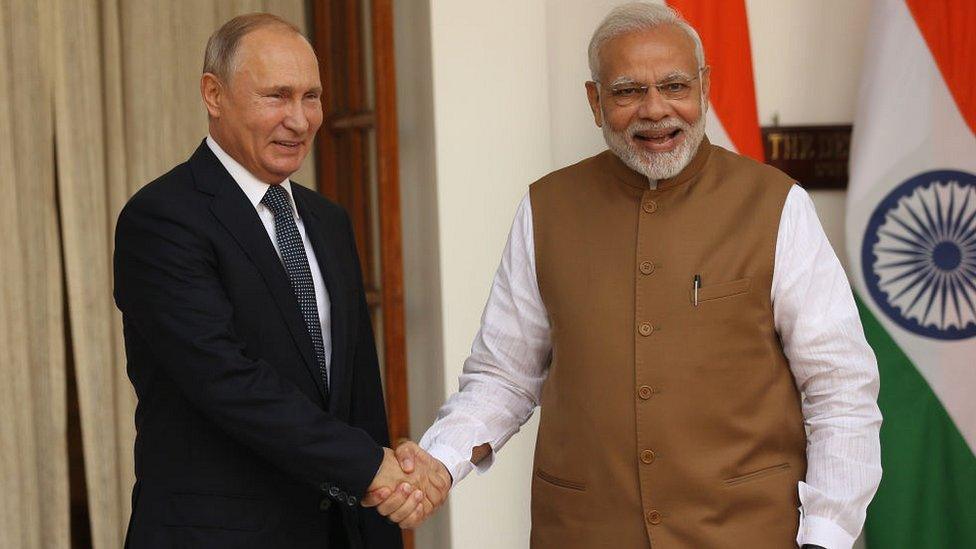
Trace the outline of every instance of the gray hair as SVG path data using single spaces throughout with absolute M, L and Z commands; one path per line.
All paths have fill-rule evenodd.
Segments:
M 701 39 L 697 32 L 677 11 L 669 6 L 639 2 L 632 2 L 614 8 L 599 25 L 592 36 L 588 49 L 589 65 L 591 73 L 591 78 L 595 81 L 599 79 L 600 50 L 605 43 L 621 35 L 636 31 L 648 30 L 665 25 L 673 25 L 684 31 L 694 42 L 698 68 L 704 67 L 704 54 Z
M 262 28 L 271 27 L 278 27 L 292 31 L 304 38 L 300 29 L 292 23 L 278 16 L 268 13 L 251 13 L 237 16 L 229 20 L 211 35 L 206 46 L 203 69 L 203 73 L 210 73 L 215 75 L 224 82 L 229 82 L 230 78 L 236 69 L 236 55 L 241 39 L 249 33 Z

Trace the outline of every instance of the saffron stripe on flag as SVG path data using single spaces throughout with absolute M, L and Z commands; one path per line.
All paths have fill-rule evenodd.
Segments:
M 751 50 L 747 14 L 744 0 L 725 0 L 718 2 L 707 0 L 668 0 L 668 4 L 677 10 L 699 33 L 707 56 L 706 61 L 710 66 L 711 87 L 709 96 L 716 115 L 739 153 L 762 162 L 764 155 L 758 121 Z
M 976 135 L 976 3 L 971 0 L 907 0 L 908 7 L 954 99 L 971 131 Z

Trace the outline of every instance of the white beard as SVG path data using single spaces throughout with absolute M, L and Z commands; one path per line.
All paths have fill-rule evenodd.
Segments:
M 621 132 L 612 131 L 604 116 L 602 131 L 607 145 L 628 167 L 652 180 L 666 179 L 678 175 L 690 162 L 697 150 L 705 134 L 705 111 L 703 107 L 702 114 L 696 122 L 690 125 L 679 119 L 670 118 L 660 123 L 654 123 L 647 121 L 636 121 Z M 684 134 L 682 141 L 675 149 L 665 152 L 651 152 L 643 150 L 634 141 L 634 134 L 641 131 L 656 130 L 674 130 L 679 128 Z

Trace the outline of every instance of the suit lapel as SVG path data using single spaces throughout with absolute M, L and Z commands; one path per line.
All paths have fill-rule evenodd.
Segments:
M 311 375 L 324 401 L 328 401 L 314 356 L 312 343 L 284 268 L 255 209 L 244 193 L 204 142 L 191 157 L 190 163 L 198 189 L 214 196 L 210 209 L 220 223 L 228 230 L 260 272 Z
M 322 217 L 315 209 L 310 207 L 302 195 L 303 189 L 293 182 L 292 188 L 297 208 L 314 251 L 328 291 L 330 300 L 330 329 L 332 344 L 332 354 L 330 364 L 330 391 L 329 410 L 335 412 L 340 400 L 339 395 L 349 387 L 345 380 L 348 374 L 347 362 L 349 351 L 348 346 L 349 342 L 348 329 L 350 325 L 348 298 L 349 281 L 343 280 L 342 270 L 338 268 L 340 260 L 336 251 L 342 242 L 337 236 L 341 233 L 335 225 Z

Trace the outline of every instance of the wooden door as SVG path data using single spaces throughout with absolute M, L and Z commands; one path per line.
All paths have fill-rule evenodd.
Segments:
M 391 440 L 409 437 L 404 326 L 401 227 L 399 192 L 395 67 L 394 62 L 392 0 L 312 0 L 312 37 L 319 59 L 324 92 L 323 101 L 325 120 L 317 141 L 318 190 L 347 209 L 355 231 L 382 368 Z M 412 547 L 412 535 L 405 537 L 405 546 Z

